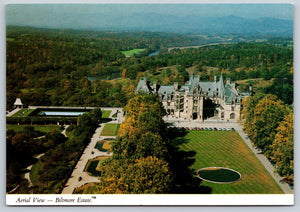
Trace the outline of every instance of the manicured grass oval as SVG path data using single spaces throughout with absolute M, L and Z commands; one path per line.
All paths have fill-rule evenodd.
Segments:
M 208 168 L 199 169 L 197 173 L 199 178 L 206 181 L 214 183 L 230 183 L 235 182 L 241 179 L 241 174 L 236 171 L 231 169 L 220 167 L 206 167 Z

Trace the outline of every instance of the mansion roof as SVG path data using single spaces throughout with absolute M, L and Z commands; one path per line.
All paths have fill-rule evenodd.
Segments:
M 171 96 L 176 93 L 187 92 L 188 95 L 193 95 L 194 93 L 198 93 L 205 94 L 208 98 L 214 98 L 212 97 L 224 99 L 226 104 L 230 104 L 234 101 L 236 103 L 240 103 L 241 98 L 238 92 L 235 88 L 235 83 L 231 84 L 228 80 L 224 88 L 222 73 L 218 81 L 216 80 L 216 76 L 214 81 L 206 82 L 200 81 L 200 77 L 197 75 L 194 76 L 192 75 L 185 85 L 179 85 L 175 81 L 174 85 L 158 85 L 154 82 L 152 86 L 151 86 L 149 81 L 145 78 L 140 79 L 135 92 L 143 91 L 142 92 L 150 93 L 156 93 L 161 96 L 162 100 L 167 100 L 168 96 Z

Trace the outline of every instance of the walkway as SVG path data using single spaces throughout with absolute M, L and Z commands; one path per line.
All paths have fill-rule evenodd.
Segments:
M 253 152 L 273 178 L 281 188 L 285 194 L 294 194 L 293 189 L 291 189 L 287 183 L 283 181 L 283 178 L 279 176 L 274 167 L 266 157 L 258 150 L 253 147 L 253 145 L 250 140 L 243 131 L 242 126 L 238 123 L 234 122 L 214 121 L 213 120 L 207 121 L 200 121 L 192 120 L 194 121 L 184 120 L 185 119 L 180 120 L 173 118 L 168 118 L 164 120 L 169 123 L 174 127 L 187 127 L 192 128 L 197 127 L 218 128 L 216 129 L 223 128 L 221 129 L 226 128 L 227 130 L 233 128 L 236 130 L 244 141 Z
M 16 113 L 21 110 L 21 108 L 17 108 L 13 110 L 6 115 L 7 117 L 11 117 L 12 116 Z
M 72 194 L 75 189 L 76 188 L 80 187 L 87 183 L 95 182 L 99 182 L 99 181 L 98 177 L 91 176 L 84 172 L 84 169 L 88 161 L 89 160 L 95 158 L 99 156 L 111 156 L 112 152 L 111 154 L 105 153 L 107 152 L 102 152 L 97 149 L 94 148 L 97 142 L 97 141 L 102 140 L 106 138 L 115 138 L 115 136 L 100 136 L 101 133 L 105 125 L 106 124 L 102 123 L 101 124 L 96 130 L 94 134 L 91 139 L 91 141 L 84 151 L 76 166 L 73 171 L 62 192 L 62 194 Z
M 29 166 L 25 169 L 29 170 L 29 172 L 25 173 L 24 178 L 28 180 L 29 184 L 29 188 L 30 187 L 33 185 L 30 179 L 30 174 L 33 164 Z M 41 153 L 43 154 L 40 154 L 34 158 L 38 159 L 44 155 L 46 153 Z

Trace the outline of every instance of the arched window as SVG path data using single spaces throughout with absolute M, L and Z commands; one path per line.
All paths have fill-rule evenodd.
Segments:
M 224 112 L 221 113 L 221 118 L 224 118 Z
M 230 119 L 235 119 L 235 113 L 231 113 L 230 115 Z

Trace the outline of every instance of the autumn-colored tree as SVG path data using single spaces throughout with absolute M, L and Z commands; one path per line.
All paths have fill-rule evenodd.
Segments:
M 280 174 L 286 176 L 289 180 L 293 181 L 294 179 L 293 171 L 294 163 L 294 149 L 293 151 L 294 145 L 294 115 L 292 110 L 290 110 L 290 112 L 284 116 L 284 120 L 280 123 L 278 128 L 277 129 L 277 134 L 275 135 L 275 139 L 272 145 L 271 146 L 272 151 L 271 154 L 271 158 L 276 164 L 277 169 L 279 173 Z
M 261 99 L 266 95 L 259 93 L 257 94 L 243 99 L 241 104 L 242 106 L 242 117 L 244 120 L 244 126 L 243 128 L 245 132 L 249 134 L 249 135 L 253 133 L 254 129 L 254 111 L 260 99 Z
M 282 101 L 277 99 L 277 97 L 273 95 L 267 95 L 259 101 L 255 108 L 254 113 L 254 130 L 249 135 L 253 140 L 254 144 L 265 151 L 268 156 L 270 153 L 270 148 L 277 132 L 276 130 L 283 118 L 289 111 L 288 106 L 284 105 Z
M 127 69 L 123 69 L 122 74 L 121 73 L 122 78 L 126 78 L 128 76 L 126 75 Z
M 166 159 L 167 155 L 167 146 L 165 142 L 160 135 L 150 132 L 146 132 L 140 135 L 138 134 L 129 135 L 127 134 L 121 137 L 118 137 L 115 141 L 111 143 L 112 150 L 114 159 L 126 159 L 133 160 L 150 156 L 154 156 L 160 159 Z
M 136 134 L 139 132 L 144 132 L 142 128 L 138 128 L 141 126 L 146 125 L 141 122 L 147 122 L 151 121 L 154 125 L 159 125 L 163 124 L 162 118 L 165 114 L 166 113 L 161 103 L 156 96 L 152 95 L 139 95 L 129 100 L 128 104 L 127 104 L 123 110 L 127 112 L 125 120 L 121 125 L 119 131 L 119 136 L 122 136 L 126 134 L 126 133 L 130 135 Z M 154 129 L 157 130 L 161 130 L 158 128 Z M 138 116 L 143 115 L 140 117 Z
M 170 190 L 171 186 L 172 179 L 171 174 L 169 170 L 168 164 L 166 162 L 155 157 L 149 156 L 150 157 L 138 159 L 133 162 L 126 160 L 108 160 L 108 162 L 103 162 L 99 167 L 98 171 L 100 171 L 101 175 L 99 184 L 94 187 L 97 189 L 92 189 L 93 193 L 108 194 L 161 194 L 166 193 Z

